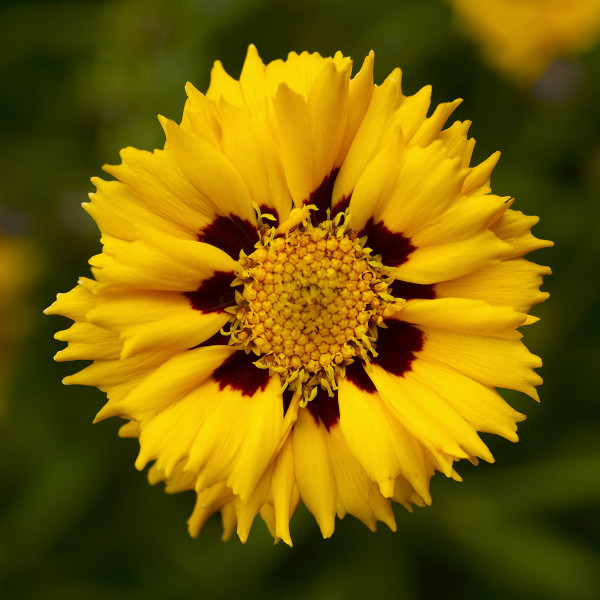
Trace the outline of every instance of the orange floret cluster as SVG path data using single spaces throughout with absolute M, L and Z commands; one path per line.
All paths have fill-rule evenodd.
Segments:
M 248 257 L 240 261 L 245 271 L 242 299 L 236 315 L 238 323 L 234 329 L 236 341 L 246 346 L 252 345 L 262 357 L 261 365 L 283 374 L 287 380 L 294 371 L 302 371 L 309 388 L 320 382 L 324 387 L 335 389 L 335 368 L 348 364 L 357 356 L 367 359 L 367 352 L 376 355 L 373 344 L 376 338 L 376 326 L 395 311 L 394 300 L 388 293 L 387 274 L 357 239 L 338 231 L 329 221 L 318 227 L 306 226 L 297 228 L 280 237 L 265 237 L 263 243 Z

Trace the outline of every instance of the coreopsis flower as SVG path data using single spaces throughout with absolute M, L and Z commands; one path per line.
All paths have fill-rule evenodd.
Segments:
M 206 96 L 189 84 L 182 124 L 160 118 L 167 137 L 164 149 L 148 152 L 125 148 L 120 165 L 104 167 L 116 180 L 93 179 L 97 191 L 85 207 L 102 231 L 103 252 L 90 260 L 94 278 L 83 278 L 46 312 L 71 317 L 76 323 L 55 337 L 69 343 L 56 360 L 88 359 L 95 362 L 64 382 L 97 386 L 109 396 L 96 420 L 117 415 L 127 420 L 121 435 L 139 438 L 138 469 L 152 462 L 150 481 L 166 481 L 167 491 L 195 490 L 198 499 L 188 527 L 194 537 L 211 513 L 221 510 L 226 538 L 235 530 L 244 542 L 259 511 L 274 536 L 290 544 L 289 519 L 302 500 L 314 516 L 325 538 L 333 533 L 335 516 L 354 515 L 373 529 L 379 520 L 395 529 L 392 500 L 407 506 L 430 504 L 429 480 L 436 470 L 456 480 L 455 460 L 494 460 L 477 432 L 491 432 L 516 442 L 516 423 L 524 417 L 502 400 L 495 387 L 517 389 L 535 398 L 540 360 L 526 349 L 516 328 L 535 321 L 528 309 L 547 298 L 538 288 L 547 269 L 522 258 L 527 252 L 551 244 L 531 236 L 530 229 L 538 220 L 511 209 L 512 199 L 491 194 L 489 181 L 498 153 L 474 167 L 469 166 L 475 141 L 467 137 L 468 121 L 443 127 L 459 101 L 439 105 L 428 118 L 431 87 L 405 97 L 398 68 L 379 86 L 373 85 L 373 54 L 352 79 L 350 58 L 303 53 L 264 65 L 251 45 L 238 81 L 229 76 L 217 61 Z
M 483 56 L 488 63 L 512 79 L 524 83 L 533 82 L 555 59 L 571 57 L 588 49 L 600 38 L 600 1 L 591 0 L 449 0 L 456 12 L 458 18 L 470 36 L 480 45 Z

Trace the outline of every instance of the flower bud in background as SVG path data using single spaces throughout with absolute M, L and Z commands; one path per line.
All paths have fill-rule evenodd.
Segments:
M 526 86 L 531 84 L 542 75 L 556 60 L 574 57 L 590 49 L 600 38 L 600 1 L 592 0 L 448 0 L 454 9 L 458 24 L 479 46 L 484 61 L 513 81 Z

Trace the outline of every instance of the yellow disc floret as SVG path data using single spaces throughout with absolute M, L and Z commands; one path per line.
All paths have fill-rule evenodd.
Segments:
M 368 362 L 370 356 L 376 356 L 377 327 L 402 304 L 387 292 L 390 281 L 389 272 L 347 227 L 349 221 L 344 213 L 332 220 L 328 219 L 315 227 L 308 218 L 281 235 L 277 234 L 283 228 L 263 230 L 262 238 L 250 256 L 241 258 L 238 281 L 245 286 L 238 299 L 234 322 L 231 329 L 232 343 L 255 351 L 261 357 L 254 364 L 280 374 L 284 384 L 299 393 L 305 403 L 313 398 L 319 385 L 331 392 L 337 388 L 336 380 L 342 370 L 357 356 Z

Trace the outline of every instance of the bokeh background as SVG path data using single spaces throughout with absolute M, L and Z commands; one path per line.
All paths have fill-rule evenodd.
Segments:
M 600 385 L 600 112 L 600 46 L 554 64 L 537 82 L 516 82 L 480 60 L 480 50 L 457 23 L 449 4 L 441 0 L 337 0 L 55 1 L 3 0 L 0 10 L 0 232 L 10 249 L 0 257 L 0 410 L 0 598 L 17 599 L 310 598 L 462 598 L 600 599 L 600 414 L 598 396 Z M 67 319 L 41 316 L 58 292 L 72 288 L 78 276 L 88 274 L 87 258 L 99 250 L 97 227 L 80 206 L 92 189 L 88 177 L 101 174 L 101 164 L 118 162 L 118 149 L 130 145 L 151 150 L 164 142 L 156 114 L 180 119 L 186 80 L 205 91 L 212 62 L 220 58 L 230 73 L 238 76 L 248 43 L 255 43 L 265 61 L 285 56 L 289 50 L 310 50 L 329 55 L 340 49 L 360 63 L 370 49 L 376 50 L 376 82 L 401 65 L 406 94 L 432 83 L 434 103 L 465 98 L 454 117 L 472 120 L 476 163 L 499 148 L 503 155 L 491 181 L 495 193 L 517 197 L 515 208 L 541 216 L 536 235 L 556 241 L 555 248 L 537 252 L 531 258 L 554 269 L 544 288 L 552 298 L 534 312 L 543 319 L 525 333 L 529 347 L 544 358 L 541 404 L 512 392 L 506 398 L 529 418 L 519 426 L 520 444 L 485 436 L 497 464 L 458 465 L 464 483 L 434 477 L 432 507 L 409 513 L 397 506 L 398 533 L 392 534 L 382 524 L 374 535 L 350 516 L 339 522 L 332 540 L 323 541 L 312 518 L 301 508 L 292 521 L 293 549 L 273 543 L 259 517 L 245 547 L 235 538 L 223 544 L 219 520 L 214 516 L 196 541 L 188 537 L 185 523 L 193 505 L 192 493 L 168 496 L 133 468 L 137 442 L 117 438 L 118 421 L 90 424 L 105 399 L 97 389 L 61 386 L 62 377 L 77 370 L 77 365 L 53 363 L 52 356 L 64 345 L 51 339 L 54 332 L 67 326 Z

